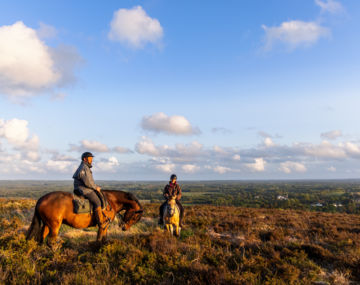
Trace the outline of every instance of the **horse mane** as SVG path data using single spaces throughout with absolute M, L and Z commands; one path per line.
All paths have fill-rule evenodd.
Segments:
M 131 200 L 135 201 L 139 206 L 141 210 L 143 209 L 142 205 L 141 205 L 139 200 L 137 199 L 135 195 L 129 192 L 125 192 L 127 196 L 128 199 Z
M 109 192 L 122 193 L 126 199 L 133 201 L 135 201 L 137 203 L 141 210 L 143 210 L 143 208 L 140 202 L 136 197 L 135 195 L 129 192 L 127 192 L 119 190 L 109 190 L 105 189 L 107 190 L 103 190 L 101 191 L 107 192 L 107 191 Z

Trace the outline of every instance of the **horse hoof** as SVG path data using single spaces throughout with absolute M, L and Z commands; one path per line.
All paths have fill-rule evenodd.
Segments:
M 63 241 L 60 240 L 58 241 L 48 243 L 48 245 L 53 252 L 54 250 L 54 252 L 61 248 L 62 246 Z

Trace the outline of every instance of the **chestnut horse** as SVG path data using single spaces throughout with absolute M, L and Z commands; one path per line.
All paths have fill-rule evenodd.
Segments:
M 45 238 L 49 235 L 48 240 L 48 245 L 52 248 L 57 247 L 57 238 L 60 228 L 63 223 L 72 227 L 80 229 L 90 227 L 96 225 L 95 217 L 89 213 L 84 213 L 78 214 L 74 213 L 73 198 L 73 193 L 56 191 L 49 193 L 41 197 L 37 202 L 33 218 L 27 234 L 27 239 L 34 239 L 40 243 L 44 242 Z M 102 190 L 108 201 L 108 206 L 103 212 L 112 222 L 118 213 L 120 220 L 119 226 L 121 226 L 124 231 L 129 229 L 131 226 L 139 221 L 143 213 L 143 208 L 137 199 L 133 194 L 121 191 L 111 190 Z M 104 228 L 99 228 L 97 236 L 97 241 L 101 242 L 105 240 L 107 232 L 108 226 Z M 119 213 L 123 210 L 125 210 L 124 216 Z

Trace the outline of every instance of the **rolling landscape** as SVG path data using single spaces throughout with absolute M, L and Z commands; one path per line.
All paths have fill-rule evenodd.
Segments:
M 13 0 L 0 2 L 0 284 L 110 284 L 154 284 L 333 285 L 360 285 L 360 36 L 360 0 L 279 0 L 273 1 L 137 0 L 73 1 Z M 158 216 L 161 208 L 162 220 Z
M 128 231 L 123 232 L 115 220 L 110 226 L 107 243 L 102 245 L 95 242 L 97 227 L 80 230 L 63 225 L 59 234 L 63 242 L 61 250 L 53 251 L 46 245 L 37 245 L 35 241 L 25 241 L 25 235 L 33 214 L 36 199 L 48 192 L 56 190 L 69 191 L 72 183 L 61 181 L 23 181 L 19 182 L 1 181 L 0 198 L 0 282 L 8 284 L 201 284 L 356 284 L 360 282 L 360 217 L 357 213 L 360 205 L 347 200 L 356 199 L 357 189 L 360 185 L 358 181 L 236 182 L 184 182 L 184 201 L 186 212 L 185 227 L 179 238 L 172 237 L 157 225 L 159 201 L 162 182 L 103 182 L 104 188 L 130 191 L 140 197 L 145 211 L 141 220 Z M 277 198 L 280 194 L 284 197 L 301 197 L 305 195 L 308 199 L 292 201 L 294 207 Z M 249 189 L 256 189 L 253 198 L 247 197 L 240 206 L 238 195 L 249 195 Z M 324 204 L 323 208 L 307 208 L 319 201 Z M 343 204 L 342 207 L 329 207 L 334 204 Z M 259 200 L 266 204 L 256 206 Z

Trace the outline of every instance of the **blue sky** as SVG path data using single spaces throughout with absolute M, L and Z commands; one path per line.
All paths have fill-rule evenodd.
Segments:
M 356 178 L 360 177 L 360 133 L 357 127 L 359 123 L 360 58 L 359 53 L 360 2 L 356 1 L 317 0 L 269 1 L 155 1 L 107 1 L 103 3 L 92 1 L 30 1 L 9 1 L 0 5 L 0 179 L 70 179 L 83 151 L 92 151 L 96 156 L 94 163 L 95 179 L 144 180 L 166 179 L 173 171 L 182 179 L 267 179 Z

